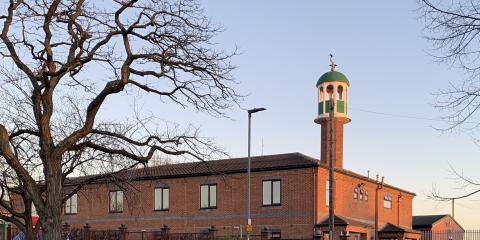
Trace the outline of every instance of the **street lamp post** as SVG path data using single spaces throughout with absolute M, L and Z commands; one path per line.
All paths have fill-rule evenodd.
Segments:
M 375 192 L 375 227 L 374 225 L 375 232 L 375 236 L 374 240 L 379 240 L 378 229 L 378 194 L 379 190 L 383 188 L 384 183 L 384 179 L 383 175 L 380 182 L 378 173 L 376 179 L 377 186 Z
M 251 162 L 251 115 L 254 113 L 266 110 L 265 108 L 254 108 L 247 111 L 248 113 L 248 160 L 247 175 L 248 183 L 247 204 L 247 240 L 250 240 L 250 235 L 252 227 L 251 214 Z

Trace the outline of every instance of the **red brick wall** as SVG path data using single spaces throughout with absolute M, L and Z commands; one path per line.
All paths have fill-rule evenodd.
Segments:
M 238 235 L 240 225 L 246 226 L 246 174 L 232 174 L 223 176 L 195 177 L 136 182 L 132 184 L 138 191 L 131 191 L 125 194 L 124 209 L 123 213 L 109 213 L 109 186 L 105 184 L 91 185 L 79 193 L 78 204 L 78 215 L 65 215 L 64 220 L 74 227 L 80 227 L 88 222 L 93 228 L 102 229 L 114 229 L 125 223 L 130 230 L 147 230 L 158 229 L 165 224 L 169 226 L 172 232 L 196 232 L 214 225 L 219 229 L 219 234 L 233 234 Z M 265 227 L 272 229 L 280 229 L 283 237 L 295 238 L 304 237 L 309 237 L 313 236 L 314 212 L 314 168 L 283 170 L 267 172 L 252 172 L 252 216 L 254 228 L 254 234 L 260 234 L 261 229 Z M 281 206 L 269 207 L 262 207 L 262 179 L 277 178 L 281 179 Z M 217 186 L 217 209 L 200 209 L 200 183 L 215 182 Z M 154 189 L 157 184 L 164 184 L 170 187 L 170 211 L 153 211 Z
M 371 221 L 373 224 L 375 215 L 375 190 L 377 185 L 370 181 L 345 174 L 337 170 L 335 174 L 336 189 L 336 193 L 335 197 L 336 201 L 335 213 L 338 215 L 353 218 Z M 380 228 L 387 222 L 405 227 L 412 228 L 412 205 L 413 195 L 390 187 L 384 186 L 378 193 L 379 227 Z M 328 169 L 321 167 L 318 170 L 318 184 L 317 195 L 319 196 L 317 200 L 317 221 L 321 221 L 328 216 L 328 208 L 326 204 L 326 182 L 328 179 Z M 368 201 L 361 200 L 353 198 L 354 188 L 363 183 L 362 188 L 368 192 Z M 392 196 L 392 209 L 384 208 L 383 201 L 386 192 Z M 401 194 L 400 203 L 397 200 Z
M 334 158 L 335 168 L 343 168 L 343 134 L 344 124 L 350 122 L 350 119 L 346 118 L 335 118 L 334 123 L 334 132 L 335 136 L 334 141 Z M 321 162 L 328 165 L 328 161 L 330 152 L 330 139 L 329 126 L 330 122 L 328 118 L 322 119 L 321 126 Z
M 97 229 L 114 229 L 125 223 L 130 230 L 154 230 L 166 225 L 170 226 L 172 232 L 197 232 L 215 225 L 221 235 L 233 234 L 239 235 L 239 225 L 245 226 L 246 220 L 246 174 L 232 174 L 223 176 L 212 176 L 170 179 L 135 182 L 131 185 L 136 189 L 125 193 L 124 209 L 123 213 L 109 213 L 109 184 L 90 185 L 79 193 L 78 204 L 78 215 L 65 215 L 64 220 L 74 227 L 80 227 L 87 223 Z M 311 168 L 252 173 L 252 216 L 254 228 L 254 234 L 259 234 L 264 227 L 271 229 L 281 229 L 282 237 L 289 238 L 311 237 L 313 233 L 313 225 L 328 216 L 328 209 L 326 205 L 326 182 L 328 174 L 327 169 L 323 167 Z M 376 184 L 365 179 L 351 176 L 342 172 L 336 172 L 336 214 L 353 218 L 374 221 L 374 200 Z M 379 224 L 380 228 L 388 222 L 411 228 L 412 199 L 413 195 L 403 192 L 400 201 L 400 211 L 398 211 L 398 202 L 399 190 L 385 186 L 379 193 Z M 281 206 L 267 207 L 262 207 L 262 179 L 281 179 Z M 200 209 L 200 183 L 217 183 L 217 209 Z M 159 185 L 167 185 L 170 189 L 170 211 L 153 211 L 154 193 L 154 188 Z M 368 202 L 353 198 L 353 189 L 361 183 L 364 183 L 363 189 L 367 190 L 369 195 Z M 383 198 L 385 193 L 390 193 L 392 197 L 392 209 L 383 208 Z
M 463 228 L 450 216 L 446 216 L 433 224 L 431 228 L 423 228 L 415 229 L 422 232 L 422 239 L 429 240 L 433 239 L 438 240 L 461 240 L 465 239 L 465 232 Z
M 449 232 L 447 231 L 456 232 L 461 232 L 465 231 L 463 229 L 451 216 L 448 216 L 438 221 L 433 225 L 431 230 L 434 232 Z

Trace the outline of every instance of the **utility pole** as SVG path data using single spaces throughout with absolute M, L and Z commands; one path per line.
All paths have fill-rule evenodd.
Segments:
M 382 175 L 381 182 L 379 182 L 379 176 L 377 173 L 376 179 L 377 185 L 375 193 L 375 239 L 373 240 L 379 240 L 378 233 L 378 191 L 383 188 L 384 181 L 384 177 Z
M 403 195 L 402 196 L 402 192 L 400 192 L 397 199 L 397 226 L 400 226 L 400 205 L 401 207 L 400 201 Z
M 334 240 L 334 219 L 335 213 L 334 215 L 335 200 L 334 196 L 335 192 L 334 179 L 334 151 L 335 153 L 334 144 L 334 126 L 335 128 L 334 120 L 334 116 L 335 104 L 333 96 L 333 91 L 330 97 L 329 122 L 330 121 L 329 128 L 330 126 L 329 133 L 330 138 L 329 157 L 330 161 L 329 162 L 329 240 Z
M 450 199 L 452 200 L 452 217 L 454 220 L 455 216 L 455 205 L 454 201 L 455 203 L 455 198 Z

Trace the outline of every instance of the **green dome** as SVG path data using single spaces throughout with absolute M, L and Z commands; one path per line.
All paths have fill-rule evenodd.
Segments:
M 327 82 L 335 82 L 335 81 L 347 83 L 345 84 L 349 85 L 349 82 L 346 76 L 340 72 L 336 71 L 329 71 L 321 76 L 317 82 L 316 86 L 318 87 L 321 84 Z

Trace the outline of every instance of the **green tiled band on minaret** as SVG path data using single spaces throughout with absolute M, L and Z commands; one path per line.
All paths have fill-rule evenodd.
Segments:
M 345 110 L 345 101 L 339 100 L 337 100 L 337 112 L 342 113 L 346 113 Z
M 317 82 L 316 86 L 318 87 L 321 84 L 327 82 L 343 82 L 349 85 L 349 82 L 346 76 L 340 72 L 336 71 L 329 71 L 321 76 Z

